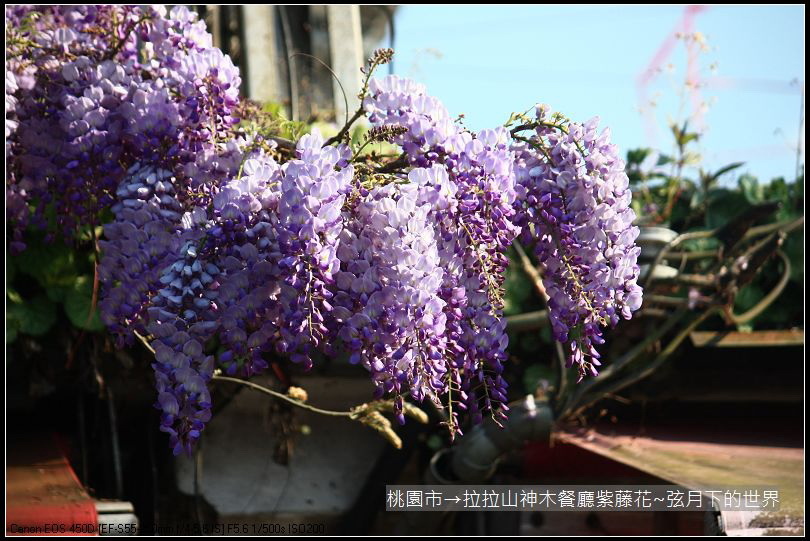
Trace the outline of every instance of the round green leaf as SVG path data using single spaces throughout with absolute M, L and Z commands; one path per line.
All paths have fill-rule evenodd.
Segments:
M 35 278 L 45 288 L 71 286 L 77 274 L 74 253 L 69 247 L 60 242 L 46 243 L 36 240 L 32 240 L 23 252 L 13 257 L 18 270 Z
M 21 333 L 37 336 L 44 334 L 52 327 L 56 320 L 56 305 L 44 295 L 40 295 L 31 300 L 9 297 L 7 304 L 7 331 L 12 328 Z
M 93 312 L 91 317 L 88 317 L 91 311 L 92 303 L 93 283 L 91 278 L 87 276 L 79 276 L 75 281 L 72 287 L 66 291 L 64 298 L 64 307 L 65 311 L 73 325 L 81 329 L 92 331 L 100 331 L 105 328 L 99 317 L 97 307 Z

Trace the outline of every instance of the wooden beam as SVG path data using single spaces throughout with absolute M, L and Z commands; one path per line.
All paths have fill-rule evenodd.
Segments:
M 769 347 L 800 346 L 804 344 L 804 330 L 792 329 L 790 330 L 767 330 L 746 332 L 730 331 L 725 332 L 705 331 L 695 331 L 690 334 L 690 339 L 695 347 Z

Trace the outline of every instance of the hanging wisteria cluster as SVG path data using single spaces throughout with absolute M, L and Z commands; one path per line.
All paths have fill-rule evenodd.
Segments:
M 535 116 L 514 115 L 507 126 L 473 133 L 452 120 L 444 106 L 418 83 L 393 76 L 372 78 L 374 68 L 390 60 L 392 50 L 380 50 L 369 60 L 360 97 L 370 128 L 365 142 L 384 141 L 398 145 L 403 153 L 395 160 L 364 153 L 341 138 L 326 140 L 316 131 L 290 143 L 245 129 L 249 107 L 239 101 L 239 70 L 213 45 L 204 25 L 186 7 L 60 6 L 6 9 L 6 199 L 10 249 L 24 250 L 24 228 L 38 225 L 68 238 L 103 224 L 100 240 L 101 318 L 123 346 L 143 336 L 155 352 L 156 404 L 175 453 L 189 452 L 212 414 L 208 385 L 216 370 L 246 378 L 266 370 L 270 355 L 281 354 L 308 369 L 319 355 L 342 355 L 368 369 L 378 398 L 393 397 L 395 414 L 403 421 L 403 399 L 430 400 L 446 411 L 450 433 L 459 433 L 461 411 L 478 423 L 486 413 L 497 420 L 505 416 L 508 389 L 502 375 L 507 343 L 502 297 L 507 249 L 517 237 L 534 248 L 542 265 L 555 338 L 567 345 L 570 364 L 582 375 L 596 374 L 603 328 L 630 316 L 642 302 L 628 179 L 607 131 L 597 132 L 596 120 L 576 125 L 538 105 Z

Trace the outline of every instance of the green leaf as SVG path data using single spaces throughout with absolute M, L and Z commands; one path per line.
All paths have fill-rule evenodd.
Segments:
M 672 157 L 662 154 L 660 154 L 658 159 L 657 166 L 663 166 L 674 162 L 675 161 Z
M 702 155 L 697 152 L 684 152 L 681 159 L 681 163 L 685 166 L 697 166 L 701 163 L 702 159 Z
M 719 244 L 716 238 L 709 237 L 705 238 L 689 239 L 683 242 L 683 249 L 687 251 L 701 251 L 714 250 L 718 248 Z M 703 230 L 703 228 L 695 228 L 694 231 L 698 231 Z
M 734 218 L 742 213 L 750 207 L 750 204 L 743 194 L 738 191 L 734 191 L 723 188 L 717 188 L 709 191 L 706 224 L 710 229 L 714 229 L 724 225 Z
M 637 149 L 632 149 L 627 151 L 627 165 L 640 165 L 647 157 L 653 150 L 649 148 L 639 148 Z
M 694 213 L 694 208 L 692 204 L 693 194 L 696 190 L 687 182 L 682 183 L 683 188 L 680 196 L 675 203 L 670 214 L 669 220 L 673 225 L 678 224 L 682 224 Z
M 273 102 L 267 102 L 263 104 L 262 109 L 266 112 L 276 117 L 283 117 L 283 107 L 281 103 Z
M 63 303 L 66 295 L 68 291 L 72 288 L 72 284 L 66 285 L 52 286 L 47 288 L 45 292 L 49 299 L 57 303 Z
M 47 243 L 34 240 L 29 243 L 25 251 L 14 257 L 15 263 L 19 271 L 33 277 L 46 289 L 53 287 L 63 287 L 71 285 L 77 274 L 74 251 L 68 246 L 61 242 Z
M 795 182 L 788 183 L 781 176 L 773 179 L 768 183 L 762 186 L 763 196 L 764 200 L 781 202 L 781 206 L 777 213 L 776 218 L 780 221 L 792 220 L 804 214 L 803 201 L 803 194 L 799 183 Z
M 31 300 L 23 300 L 9 291 L 9 301 L 7 305 L 7 329 L 13 329 L 15 338 L 17 332 L 37 336 L 44 334 L 52 327 L 56 320 L 56 305 L 44 295 L 40 295 Z
M 717 179 L 721 176 L 727 173 L 744 165 L 746 162 L 736 162 L 723 167 L 711 175 L 712 180 Z
M 670 130 L 671 130 L 676 141 L 676 142 L 679 141 L 682 133 L 681 129 L 676 123 L 672 122 L 670 124 Z M 686 127 L 686 125 L 685 124 L 684 127 L 684 131 Z
M 738 313 L 742 313 L 752 308 L 761 300 L 764 295 L 762 288 L 758 285 L 754 284 L 748 284 L 740 289 L 734 300 L 735 311 Z
M 87 276 L 81 276 L 76 278 L 72 288 L 66 291 L 64 299 L 64 307 L 65 311 L 73 325 L 81 329 L 92 331 L 100 331 L 104 329 L 104 325 L 100 320 L 97 307 L 93 312 L 92 316 L 87 318 L 91 311 L 92 303 L 93 283 L 91 278 Z
M 353 148 L 362 143 L 365 137 L 368 132 L 368 128 L 363 124 L 357 124 L 350 129 L 350 134 L 351 144 Z
M 7 296 L 8 300 L 12 303 L 21 304 L 24 302 L 21 296 L 14 289 L 7 287 Z
M 681 146 L 685 146 L 687 144 L 692 141 L 698 140 L 700 136 L 699 134 L 695 133 L 688 133 L 683 135 L 679 138 L 679 142 Z
M 7 311 L 6 338 L 6 344 L 12 344 L 16 339 L 18 334 L 19 328 L 18 322 L 12 315 L 9 311 Z
M 541 364 L 532 364 L 526 368 L 523 377 L 523 384 L 526 392 L 529 393 L 534 394 L 541 381 L 544 380 L 551 384 L 554 382 L 554 374 L 553 370 L 546 366 Z
M 688 122 L 685 122 L 682 128 L 680 128 L 674 123 L 669 126 L 674 136 L 679 147 L 682 149 L 690 142 L 699 139 L 700 135 L 699 133 L 693 133 L 687 132 Z
M 751 175 L 743 175 L 738 179 L 738 184 L 741 192 L 749 203 L 754 204 L 762 202 L 764 197 L 763 187 L 759 185 L 757 178 Z

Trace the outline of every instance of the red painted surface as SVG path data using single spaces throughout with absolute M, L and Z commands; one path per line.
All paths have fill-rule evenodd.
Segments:
M 587 484 L 591 481 L 607 484 L 606 480 L 613 480 L 617 482 L 633 482 L 637 484 L 665 484 L 667 483 L 644 472 L 598 455 L 575 445 L 568 443 L 556 441 L 553 445 L 535 442 L 528 443 L 524 455 L 523 472 L 527 477 L 549 483 L 549 478 L 563 482 Z
M 669 482 L 633 467 L 621 463 L 567 442 L 556 441 L 551 445 L 535 442 L 528 443 L 523 454 L 522 483 L 535 482 L 542 484 L 621 485 L 631 486 L 654 484 L 669 484 Z M 612 512 L 595 510 L 590 512 L 545 513 L 541 525 L 533 525 L 529 519 L 521 527 L 521 535 L 556 536 L 606 536 L 693 535 L 704 535 L 704 512 Z
M 22 439 L 8 440 L 6 475 L 6 535 L 94 535 L 98 530 L 97 514 L 94 501 L 82 486 L 58 444 L 55 438 Z

